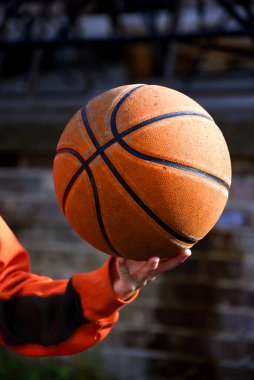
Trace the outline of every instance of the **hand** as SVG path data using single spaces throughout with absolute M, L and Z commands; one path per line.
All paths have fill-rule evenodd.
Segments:
M 123 300 L 126 300 L 133 295 L 136 290 L 140 289 L 145 286 L 148 282 L 152 281 L 160 274 L 174 268 L 181 263 L 182 263 L 192 254 L 190 249 L 183 250 L 175 257 L 160 261 L 160 257 L 153 257 L 146 261 L 127 260 L 121 257 L 114 258 L 112 269 L 112 283 L 114 291 L 117 297 Z

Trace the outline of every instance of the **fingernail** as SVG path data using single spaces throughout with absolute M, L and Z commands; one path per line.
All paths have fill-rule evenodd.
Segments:
M 157 267 L 159 263 L 160 259 L 159 261 L 159 258 L 155 258 L 157 259 L 154 259 L 153 263 L 154 267 Z
M 188 259 L 191 255 L 192 253 L 190 249 L 186 249 L 188 250 L 185 250 L 185 256 L 181 262 L 182 263 Z

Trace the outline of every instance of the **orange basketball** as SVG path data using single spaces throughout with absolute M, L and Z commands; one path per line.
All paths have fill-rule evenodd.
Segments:
M 228 198 L 228 193 L 231 182 L 231 166 L 228 148 L 221 132 L 210 115 L 195 101 L 181 93 L 165 87 L 153 85 L 129 85 L 112 89 L 96 97 L 74 115 L 65 129 L 59 141 L 54 162 L 54 178 L 56 194 L 61 208 L 70 224 L 79 235 L 96 248 L 111 255 L 117 255 L 132 259 L 141 260 L 157 255 L 164 258 L 176 255 L 179 249 L 191 247 L 206 235 L 220 217 Z

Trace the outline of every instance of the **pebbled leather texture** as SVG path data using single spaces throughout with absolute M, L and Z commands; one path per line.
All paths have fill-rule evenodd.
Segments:
M 77 231 L 79 235 L 98 249 L 109 254 L 140 260 L 157 255 L 164 258 L 176 255 L 179 249 L 192 246 L 212 229 L 223 211 L 228 198 L 228 192 L 231 182 L 231 165 L 229 152 L 222 133 L 209 114 L 196 102 L 182 93 L 165 87 L 152 85 L 127 85 L 110 90 L 94 98 L 81 110 L 76 113 L 68 124 L 59 141 L 54 162 L 54 181 L 58 201 L 72 227 Z

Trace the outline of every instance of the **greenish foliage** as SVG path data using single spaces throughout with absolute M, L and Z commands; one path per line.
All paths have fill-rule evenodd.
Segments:
M 1 348 L 0 351 L 0 380 L 7 380 L 68 380 L 117 380 L 114 376 L 110 375 L 105 369 L 102 364 L 102 360 L 97 352 L 91 354 L 84 353 L 70 357 L 58 358 L 30 358 L 21 356 L 9 351 L 9 350 Z

